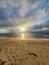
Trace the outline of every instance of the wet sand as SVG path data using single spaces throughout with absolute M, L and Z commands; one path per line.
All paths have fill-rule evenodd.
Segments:
M 25 40 L 11 39 L 0 39 L 0 65 L 49 65 L 49 40 Z

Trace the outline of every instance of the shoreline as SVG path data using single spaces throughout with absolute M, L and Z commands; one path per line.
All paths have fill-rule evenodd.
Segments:
M 26 42 L 24 41 L 29 42 L 34 42 L 32 41 L 37 42 L 42 42 L 40 41 L 45 42 L 43 41 L 48 42 L 49 42 L 49 39 L 23 39 L 11 38 L 0 38 L 0 42 L 20 42 L 18 41 L 22 42 Z

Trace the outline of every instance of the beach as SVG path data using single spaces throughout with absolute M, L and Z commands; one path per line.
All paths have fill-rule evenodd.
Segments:
M 1 37 L 0 42 L 0 65 L 49 65 L 49 40 L 39 40 L 41 39 L 37 40 L 38 39 L 30 40 L 26 40 L 16 39 L 10 38 L 12 39 L 5 39 L 7 38 L 3 39 Z

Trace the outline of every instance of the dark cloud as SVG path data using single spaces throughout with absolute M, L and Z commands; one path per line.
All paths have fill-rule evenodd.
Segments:
M 35 34 L 49 35 L 49 21 L 44 22 L 43 24 L 37 25 L 36 26 L 32 27 L 32 29 L 29 31 Z M 34 29 L 33 29 L 34 28 Z
M 40 29 L 45 28 L 49 28 L 49 21 L 47 21 L 42 24 L 34 26 L 34 29 Z
M 8 5 L 7 8 L 1 7 L 0 10 L 0 27 L 4 26 L 3 27 L 10 26 L 14 25 L 12 24 L 15 23 L 14 19 L 19 16 L 18 13 L 19 12 L 18 9 L 20 9 L 14 6 Z

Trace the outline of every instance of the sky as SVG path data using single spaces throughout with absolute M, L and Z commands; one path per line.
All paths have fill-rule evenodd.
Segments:
M 49 0 L 0 0 L 0 33 L 2 33 L 2 32 L 4 33 L 5 32 L 7 31 L 8 33 L 13 29 L 13 31 L 18 29 L 18 28 L 20 28 L 20 27 L 28 28 L 29 29 L 29 28 L 32 29 L 32 31 L 39 31 L 40 30 L 40 31 L 43 31 L 43 28 L 44 30 L 48 30 L 49 27 L 49 25 L 48 25 L 49 24 Z M 3 29 L 4 31 L 2 31 Z M 44 25 L 44 24 L 46 24 Z M 36 27 L 38 27 L 36 28 Z M 48 23 L 48 24 L 47 24 Z M 48 25 L 48 26 L 47 25 Z M 40 28 L 40 29 L 39 28 Z

